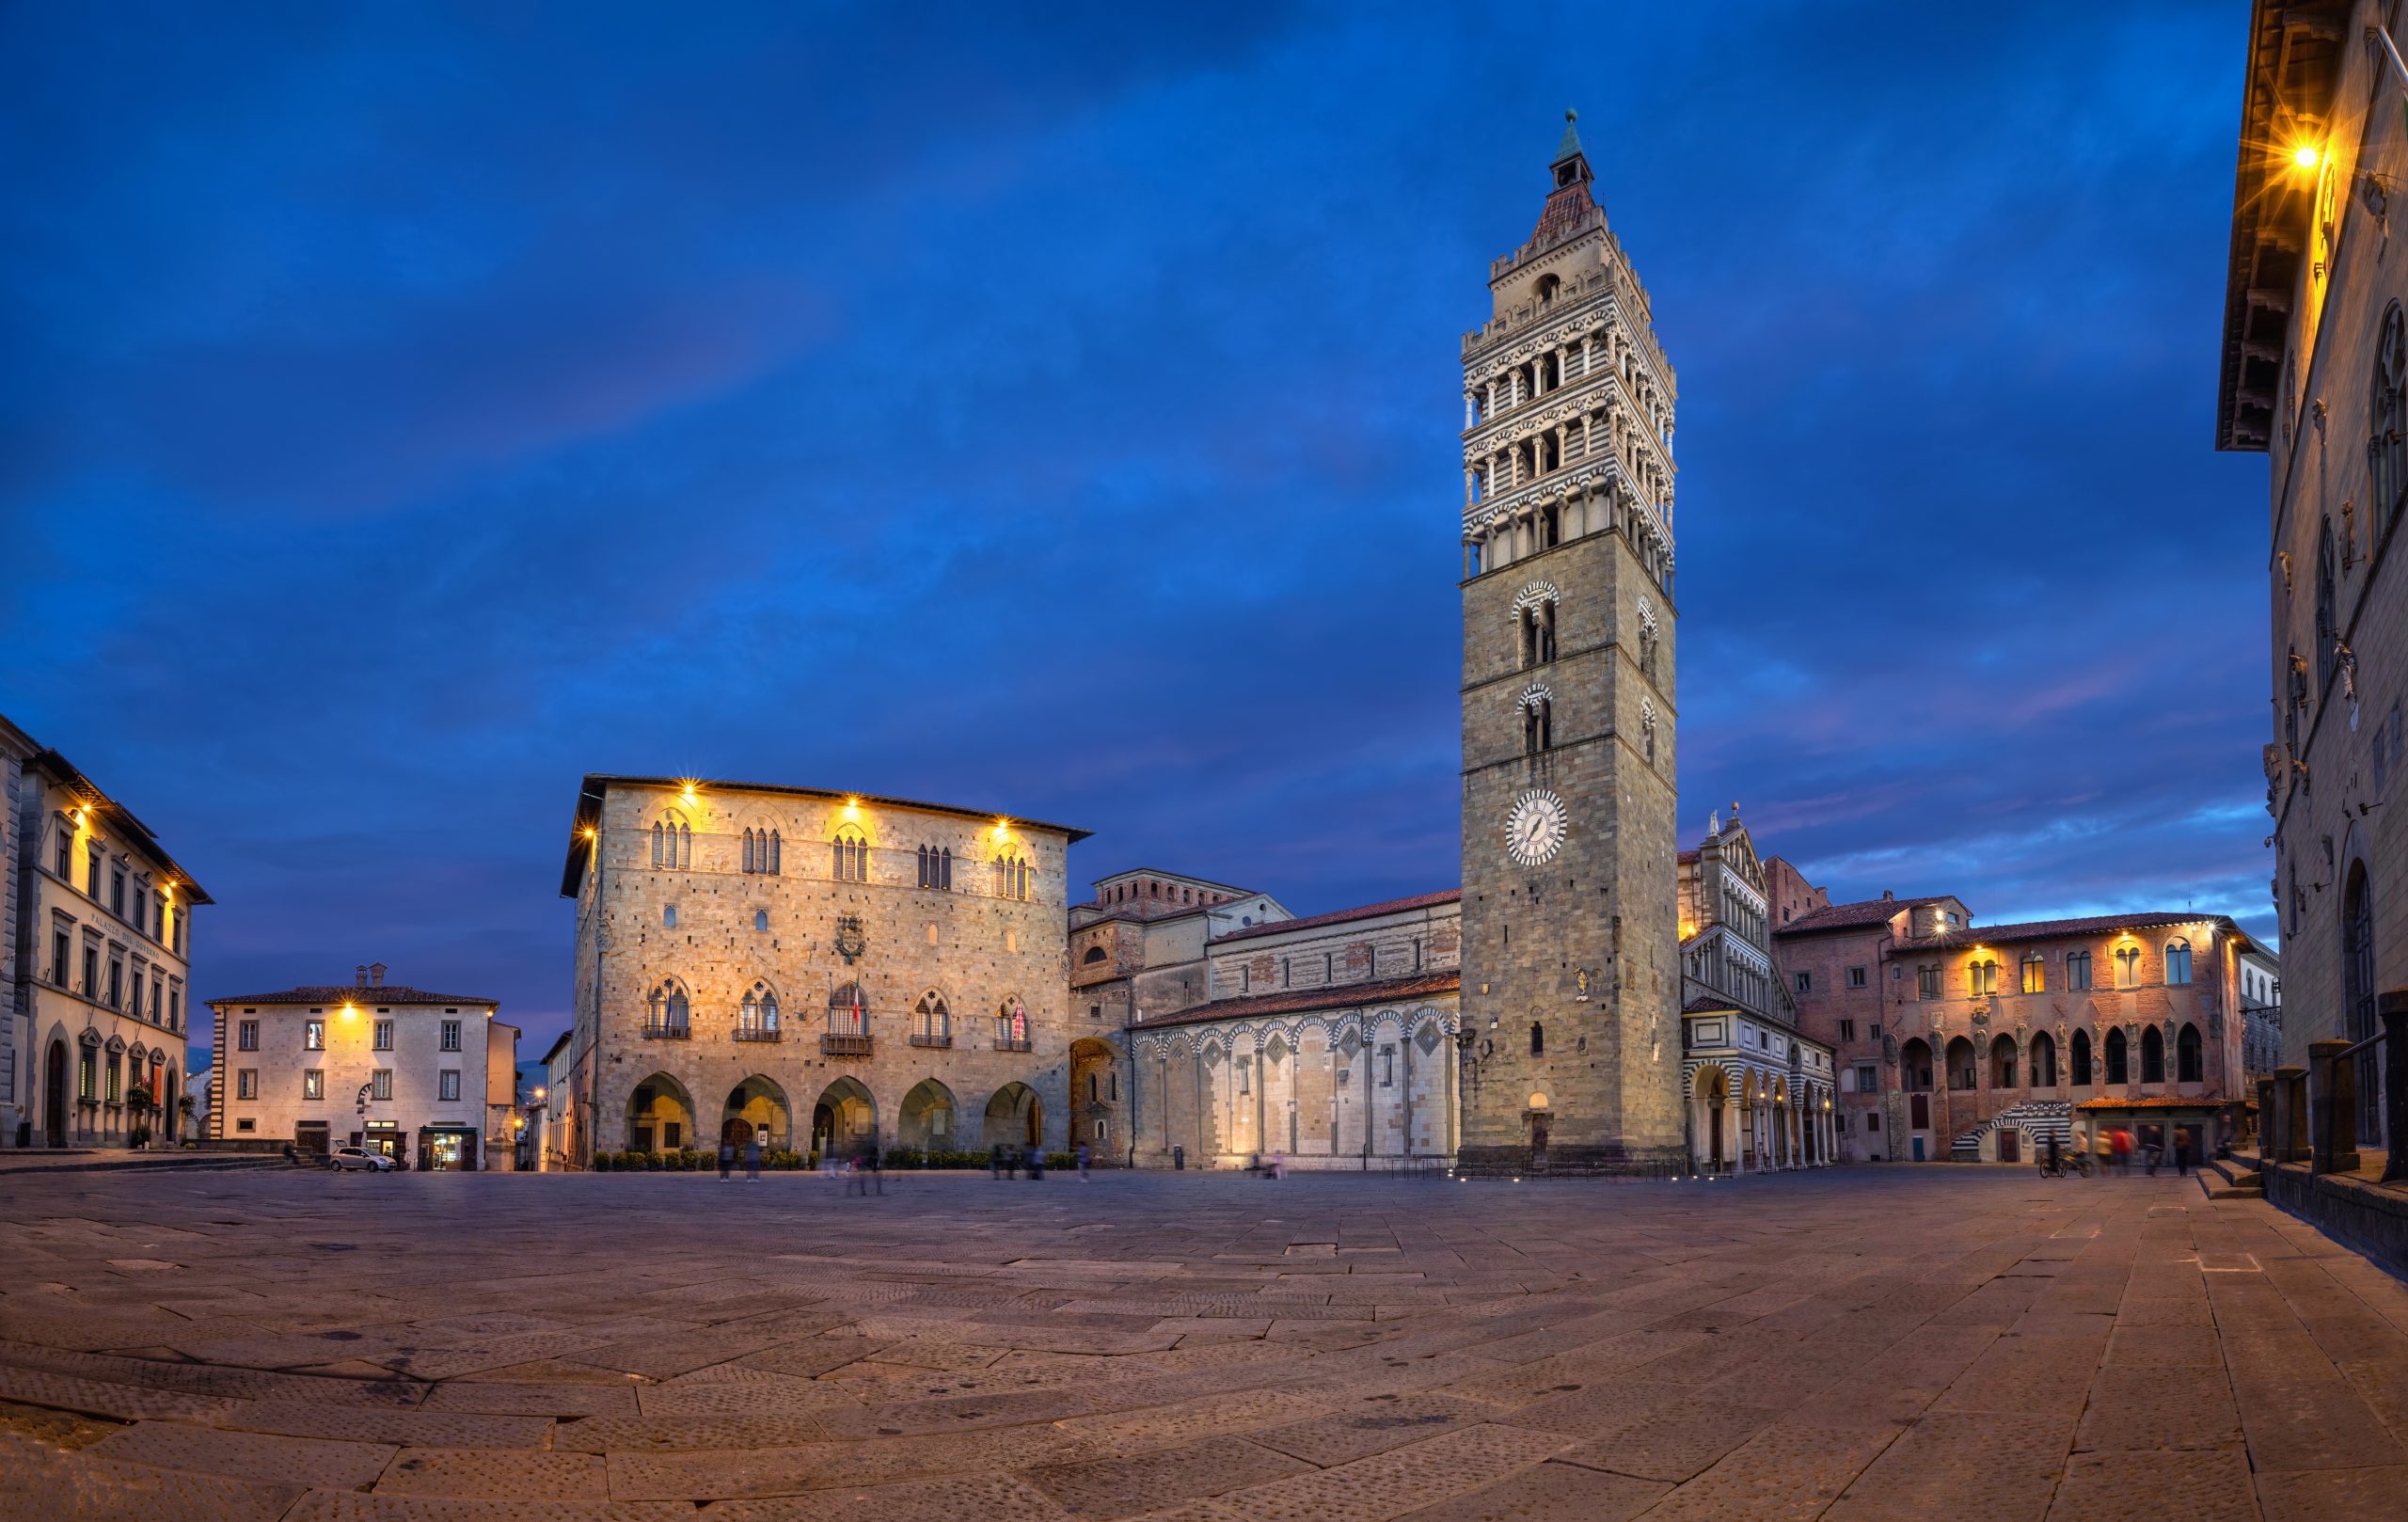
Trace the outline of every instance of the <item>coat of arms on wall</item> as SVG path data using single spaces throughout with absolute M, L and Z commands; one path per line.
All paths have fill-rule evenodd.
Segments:
M 838 916 L 833 944 L 848 965 L 853 964 L 865 949 L 865 937 L 861 918 L 857 915 L 847 914 Z

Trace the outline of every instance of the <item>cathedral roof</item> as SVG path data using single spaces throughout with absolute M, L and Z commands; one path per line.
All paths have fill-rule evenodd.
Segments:
M 1405 897 L 1313 915 L 1233 930 L 1213 938 L 1215 945 L 1237 940 L 1309 928 L 1436 906 L 1460 901 L 1461 892 L 1458 888 Z
M 1351 1008 L 1432 995 L 1454 993 L 1460 990 L 1460 972 L 1447 971 L 1221 1000 L 1167 1015 L 1139 1021 L 1133 1028 L 1141 1031 L 1156 1027 L 1325 1009 Z

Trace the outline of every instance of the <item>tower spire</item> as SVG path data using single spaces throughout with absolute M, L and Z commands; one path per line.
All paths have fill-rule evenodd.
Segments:
M 1560 165 L 1576 158 L 1585 158 L 1585 153 L 1576 129 L 1577 114 L 1576 109 L 1567 108 L 1564 114 L 1566 125 L 1550 166 Z

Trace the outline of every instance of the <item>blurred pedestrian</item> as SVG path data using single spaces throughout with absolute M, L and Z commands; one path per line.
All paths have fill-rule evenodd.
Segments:
M 763 1149 L 760 1134 L 757 1130 L 748 1142 L 745 1149 L 746 1181 L 759 1181 Z
M 1004 1176 L 1004 1148 L 999 1142 L 990 1147 L 990 1180 L 1001 1181 Z
M 1030 1181 L 1040 1181 L 1043 1175 L 1043 1159 L 1036 1144 L 1030 1144 L 1025 1149 L 1023 1160 Z
M 721 1181 L 726 1181 L 730 1179 L 735 1154 L 735 1145 L 732 1139 L 723 1134 L 720 1141 L 718 1149 L 718 1177 Z
M 1283 1149 L 1273 1151 L 1270 1164 L 1270 1177 L 1275 1180 L 1285 1180 L 1285 1154 Z
M 2173 1143 L 2178 1176 L 2186 1176 L 2192 1162 L 2192 1152 L 2190 1134 L 2187 1129 L 2177 1129 Z
M 1088 1144 L 1083 1143 L 1076 1148 L 1075 1156 L 1078 1181 L 1084 1183 L 1089 1181 L 1090 1149 Z
M 2115 1165 L 2119 1174 L 2128 1176 L 2131 1161 L 2132 1141 L 2130 1132 L 2118 1127 L 2113 1134 L 2111 1145 Z

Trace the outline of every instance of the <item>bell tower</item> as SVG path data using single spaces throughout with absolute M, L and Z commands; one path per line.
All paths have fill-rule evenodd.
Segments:
M 1672 495 L 1673 374 L 1654 336 L 1647 295 L 1601 206 L 1571 112 L 1532 238 L 1490 266 L 1491 319 L 1463 338 L 1464 386 L 1462 1127 L 1459 1165 L 1474 1173 L 1664 1173 L 1685 1165 L 1677 915 Z

